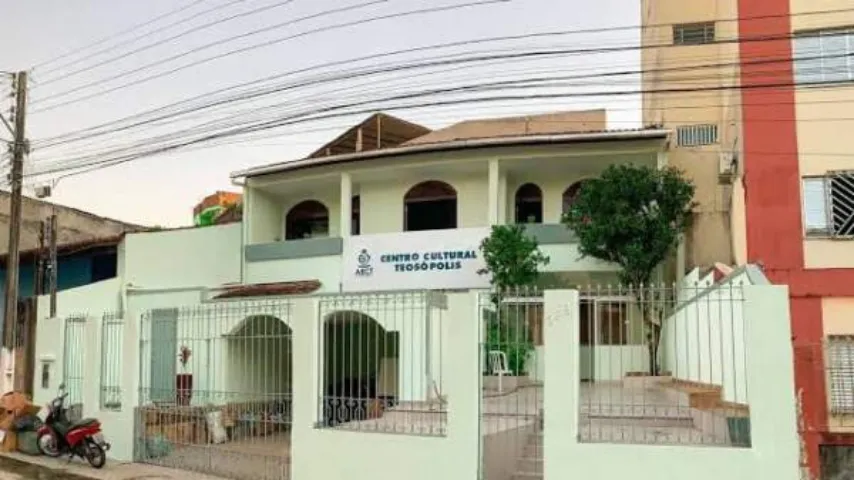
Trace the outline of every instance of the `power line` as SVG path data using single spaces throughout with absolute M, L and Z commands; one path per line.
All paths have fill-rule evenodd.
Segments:
M 91 94 L 38 109 L 34 113 L 52 110 L 59 107 L 102 96 L 106 94 L 179 72 L 196 66 L 237 54 L 282 43 L 298 38 L 339 29 L 363 25 L 369 23 L 409 16 L 434 13 L 478 6 L 508 2 L 513 0 L 479 0 L 447 6 L 433 7 L 371 17 L 354 21 L 350 21 L 317 28 L 296 34 L 232 50 L 213 56 L 201 59 L 176 68 Z M 90 87 L 142 71 L 163 62 L 160 61 L 93 82 L 45 97 L 34 103 L 40 103 L 47 100 L 68 95 Z M 304 21 L 356 9 L 363 8 L 387 1 L 388 0 L 371 0 L 362 3 L 346 7 L 340 7 L 289 21 L 286 25 L 291 25 Z M 194 52 L 209 47 L 205 46 L 171 57 L 167 60 L 180 58 Z
M 328 63 L 314 66 L 308 68 L 315 69 L 372 59 L 420 51 L 491 42 L 513 40 L 580 33 L 588 33 L 641 28 L 636 26 L 624 26 L 540 33 L 510 36 L 494 37 L 432 45 L 389 52 L 353 59 Z M 210 92 L 178 102 L 172 105 L 176 105 L 230 90 L 275 79 L 296 72 L 286 72 L 243 84 L 230 87 Z M 717 21 L 759 20 L 783 17 L 789 17 L 789 15 L 764 15 L 749 17 L 737 17 L 733 19 L 718 19 Z M 838 9 L 818 12 L 803 12 L 791 16 L 798 16 L 819 15 L 850 11 L 854 9 Z M 674 25 L 671 23 L 649 25 L 645 28 L 653 28 Z M 156 109 L 136 115 L 143 115 L 161 110 L 170 106 L 170 104 Z M 171 72 L 163 72 L 168 75 Z
M 374 112 L 375 108 L 365 108 L 336 113 L 336 111 L 352 107 L 359 108 L 374 101 L 366 101 L 320 108 L 310 112 L 299 113 L 286 118 L 239 126 L 191 139 L 154 147 L 140 152 L 131 152 L 119 157 L 102 159 L 70 166 L 60 166 L 33 173 L 33 175 L 47 175 L 76 169 L 112 166 L 142 158 L 221 138 L 277 128 L 299 123 Z M 512 99 L 528 100 L 533 99 L 554 99 L 580 96 L 603 95 L 633 95 L 645 93 L 686 93 L 704 91 L 718 91 L 730 89 L 747 90 L 770 88 L 785 88 L 795 86 L 789 82 L 781 82 L 775 84 L 728 87 L 715 87 L 680 89 L 668 89 L 609 92 L 590 92 L 570 94 L 501 95 L 492 97 L 483 97 L 472 99 L 439 100 L 425 103 L 397 105 L 386 110 L 394 110 L 404 108 L 421 107 L 454 104 L 463 104 L 489 102 Z M 398 96 L 384 101 L 418 98 L 425 93 Z M 448 91 L 433 91 L 426 94 L 449 93 Z
M 171 118 L 214 106 L 257 98 L 285 91 L 292 91 L 303 86 L 315 86 L 341 79 L 350 80 L 356 78 L 365 77 L 379 73 L 400 73 L 401 71 L 438 65 L 442 66 L 458 64 L 464 62 L 515 58 L 548 54 L 557 54 L 565 52 L 566 51 L 528 52 L 480 56 L 469 58 L 445 60 L 441 59 L 435 61 L 391 66 L 361 71 L 347 71 L 325 78 L 311 77 L 265 90 L 257 91 L 215 101 L 211 101 L 204 105 L 188 108 L 177 113 L 167 114 L 121 127 L 116 127 L 111 130 L 97 132 L 94 128 L 90 128 L 88 132 L 81 132 L 79 138 L 89 139 L 100 136 L 146 125 L 153 122 Z M 658 69 L 636 70 L 599 73 L 595 74 L 559 77 L 564 80 L 573 79 L 605 78 L 656 72 L 668 72 L 691 71 L 706 68 L 714 68 L 734 66 L 745 64 L 764 64 L 787 63 L 788 59 L 764 59 L 745 62 L 732 62 L 713 64 L 693 65 L 689 67 L 670 67 Z M 51 143 L 41 144 L 43 148 L 59 145 L 73 141 L 65 135 L 64 141 L 55 140 Z
M 107 42 L 115 38 L 140 29 L 157 22 L 162 19 L 187 10 L 201 3 L 206 2 L 210 0 L 196 0 L 191 3 L 183 7 L 169 11 L 143 23 L 138 24 L 118 33 L 113 34 L 79 48 L 69 51 L 57 56 L 41 62 L 33 66 L 32 70 L 54 62 L 59 59 L 63 59 Z
M 48 85 L 60 80 L 65 80 L 79 74 L 116 61 L 125 59 L 130 56 L 156 47 L 175 40 L 182 37 L 234 20 L 290 5 L 297 0 L 285 0 L 269 5 L 268 5 L 213 21 L 191 28 L 180 33 L 157 41 L 99 62 L 58 76 L 41 81 L 40 86 Z M 247 0 L 235 0 L 221 7 L 227 6 Z M 242 38 L 239 36 L 234 38 Z M 163 62 L 170 60 L 166 59 Z
M 171 70 L 171 71 L 141 79 L 137 81 L 115 87 L 111 89 L 51 106 L 43 109 L 41 111 L 47 110 L 103 95 L 122 88 L 167 74 L 188 68 L 195 64 L 190 64 Z M 597 53 L 632 50 L 647 48 L 673 47 L 673 44 L 664 44 L 660 45 L 651 45 L 626 47 L 564 50 L 553 52 L 550 54 L 574 54 Z M 720 41 L 716 43 L 752 42 L 765 41 L 773 41 L 792 38 L 792 34 L 783 36 L 771 36 L 746 39 L 735 39 Z M 371 57 L 369 56 L 361 59 L 340 61 L 307 68 L 274 76 L 268 78 L 276 78 L 289 75 L 296 73 L 322 68 L 331 64 L 349 63 Z M 216 91 L 210 94 L 230 90 L 241 87 L 240 85 Z M 191 101 L 200 97 L 194 97 L 190 99 L 172 105 L 177 105 Z M 162 110 L 170 107 L 168 105 L 152 111 Z M 248 82 L 247 86 L 259 82 L 259 81 Z M 210 59 L 205 59 L 197 63 L 204 63 Z M 380 54 L 372 57 L 384 56 L 388 54 Z M 263 79 L 260 81 L 265 81 L 268 79 Z M 546 55 L 549 53 L 540 53 Z
M 732 18 L 721 18 L 714 20 L 719 23 L 730 22 L 735 22 L 745 20 L 760 20 L 787 17 L 796 17 L 820 15 L 824 15 L 854 11 L 852 8 L 845 8 L 820 11 L 802 12 L 791 14 L 779 14 L 752 16 L 739 16 Z M 600 33 L 622 31 L 631 31 L 639 29 L 652 29 L 672 26 L 674 23 L 659 23 L 661 24 L 637 25 L 629 25 L 606 27 L 600 27 L 589 29 L 580 29 L 562 32 L 567 35 L 572 34 Z M 123 58 L 135 52 L 129 53 L 115 58 L 110 61 L 116 61 Z M 258 12 L 253 11 L 238 15 L 238 17 Z M 63 75 L 63 79 L 67 78 L 73 74 Z M 224 41 L 229 41 L 235 37 L 230 37 Z M 233 17 L 230 17 L 221 21 L 227 21 Z M 184 35 L 183 34 L 176 37 L 169 38 L 174 39 Z M 263 10 L 270 7 L 265 7 L 257 10 Z M 220 20 L 214 23 L 220 23 Z

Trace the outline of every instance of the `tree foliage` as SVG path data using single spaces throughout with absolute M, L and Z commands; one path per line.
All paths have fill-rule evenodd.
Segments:
M 484 239 L 480 245 L 480 249 L 486 265 L 479 273 L 491 275 L 491 284 L 497 290 L 502 291 L 512 287 L 530 286 L 537 280 L 540 267 L 549 264 L 549 258 L 542 253 L 536 240 L 526 234 L 524 226 L 520 225 L 498 225 L 492 227 L 490 236 Z
M 578 235 L 580 254 L 618 264 L 622 269 L 620 276 L 622 282 L 635 286 L 648 284 L 656 267 L 664 261 L 676 245 L 680 236 L 690 222 L 695 188 L 692 182 L 684 177 L 681 171 L 671 167 L 660 169 L 646 166 L 624 165 L 610 165 L 600 177 L 585 182 L 573 204 L 564 216 L 564 223 Z
M 509 369 L 517 375 L 521 375 L 527 372 L 526 364 L 534 348 L 528 329 L 528 319 L 520 309 L 501 303 L 501 295 L 514 289 L 522 290 L 533 285 L 537 281 L 540 267 L 548 264 L 549 258 L 542 253 L 536 240 L 526 234 L 524 225 L 500 225 L 492 227 L 490 236 L 482 241 L 480 248 L 486 267 L 478 272 L 483 275 L 491 275 L 490 279 L 494 292 L 492 299 L 495 309 L 483 312 L 486 325 L 485 353 L 491 351 L 502 351 L 506 355 Z
M 620 280 L 631 287 L 637 298 L 647 330 L 646 336 L 649 352 L 650 374 L 658 375 L 657 354 L 663 313 L 655 308 L 656 289 L 644 287 L 650 284 L 654 271 L 670 254 L 690 221 L 695 187 L 679 170 L 670 167 L 662 169 L 644 166 L 626 165 L 610 165 L 599 178 L 585 182 L 574 202 L 564 217 L 564 223 L 579 236 L 579 249 L 583 256 L 589 256 L 617 264 L 621 267 Z

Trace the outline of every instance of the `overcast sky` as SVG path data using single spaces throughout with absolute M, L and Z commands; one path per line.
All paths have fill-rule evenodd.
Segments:
M 28 135 L 34 145 L 30 169 L 106 146 L 108 141 L 117 146 L 144 135 L 174 131 L 177 126 L 166 124 L 125 137 L 118 135 L 40 151 L 39 140 L 109 121 L 230 86 L 323 63 L 421 46 L 499 36 L 633 25 L 640 23 L 638 0 L 517 0 L 450 11 L 409 16 L 309 34 L 204 63 L 90 99 L 40 112 L 53 104 L 93 94 L 231 50 L 277 40 L 330 25 L 392 13 L 462 3 L 467 0 L 390 0 L 359 8 L 367 0 L 244 0 L 0 0 L 0 13 L 5 21 L 0 31 L 0 72 L 35 67 L 32 80 Z M 366 115 L 358 115 L 268 132 L 262 138 L 136 160 L 123 165 L 62 179 L 56 185 L 54 201 L 119 219 L 153 225 L 176 226 L 191 223 L 191 209 L 202 197 L 218 189 L 235 190 L 228 173 L 251 166 L 299 158 Z M 388 84 L 355 81 L 348 91 L 360 94 L 370 88 L 399 92 L 414 85 L 437 85 L 455 81 L 488 80 L 511 71 L 553 72 L 561 75 L 640 67 L 637 50 L 609 54 L 564 56 L 533 62 L 497 63 L 472 69 L 426 75 L 404 73 L 383 77 Z M 436 129 L 462 119 L 598 107 L 608 107 L 610 128 L 637 127 L 639 99 L 623 96 L 564 99 L 403 110 L 391 113 Z M 464 48 L 471 50 L 544 47 L 581 48 L 638 44 L 637 29 L 604 33 L 525 39 L 509 43 Z M 75 54 L 68 53 L 193 2 L 194 7 Z M 349 5 L 351 11 L 325 15 L 209 47 L 210 43 Z M 279 101 L 312 101 L 322 90 L 305 89 Z M 199 26 L 266 6 L 271 9 L 205 28 Z M 637 78 L 625 78 L 606 87 L 628 90 L 638 89 Z M 199 47 L 207 48 L 162 64 L 157 62 Z M 91 83 L 135 69 L 141 71 L 86 87 Z M 194 28 L 199 30 L 149 48 L 152 44 Z M 334 101 L 345 93 L 328 92 L 319 101 Z M 605 85 L 571 87 L 578 91 L 601 90 Z M 148 33 L 183 19 L 189 20 L 155 34 Z M 213 120 L 213 113 L 200 113 L 193 121 Z M 0 92 L 8 92 L 8 84 L 1 84 Z M 8 114 L 9 98 L 1 107 Z M 102 62 L 100 66 L 76 73 Z

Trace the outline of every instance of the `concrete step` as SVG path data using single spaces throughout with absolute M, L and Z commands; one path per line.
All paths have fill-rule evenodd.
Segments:
M 647 416 L 631 415 L 627 416 L 617 415 L 582 415 L 579 422 L 580 426 L 588 425 L 593 427 L 608 426 L 658 427 L 674 427 L 691 428 L 695 426 L 693 417 L 690 414 L 682 416 Z
M 535 457 L 530 457 L 520 458 L 517 463 L 517 472 L 543 474 L 543 462 L 544 464 L 541 451 L 539 458 Z
M 600 426 L 582 425 L 579 433 L 582 442 L 604 442 L 652 444 L 687 445 L 717 445 L 726 446 L 725 442 L 718 438 L 712 437 L 693 427 L 661 427 L 618 426 L 608 425 Z
M 544 448 L 542 444 L 538 445 L 534 445 L 528 444 L 524 449 L 522 454 L 524 459 L 533 459 L 542 458 L 544 453 Z

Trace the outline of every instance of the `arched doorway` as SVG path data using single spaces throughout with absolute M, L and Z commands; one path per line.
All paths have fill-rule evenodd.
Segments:
M 583 186 L 588 180 L 581 180 L 574 183 L 567 188 L 564 192 L 562 196 L 562 214 L 565 215 L 568 213 L 571 207 L 581 190 Z
M 285 240 L 291 240 L 320 237 L 327 237 L 329 234 L 329 213 L 327 207 L 319 201 L 313 200 L 307 200 L 299 203 L 291 208 L 286 215 L 285 224 Z
M 323 369 L 324 401 L 324 424 L 332 426 L 344 423 L 378 417 L 384 409 L 396 405 L 398 393 L 399 336 L 397 332 L 387 332 L 372 316 L 356 311 L 340 311 L 331 313 L 325 317 L 323 335 L 324 354 Z
M 425 181 L 414 186 L 404 195 L 404 231 L 416 231 L 450 229 L 457 228 L 457 192 L 451 185 L 440 181 Z
M 534 223 L 542 223 L 543 219 L 543 212 L 542 191 L 535 183 L 526 183 L 518 188 L 515 195 L 515 224 Z
M 292 379 L 292 332 L 290 326 L 276 316 L 263 314 L 248 316 L 236 325 L 225 336 L 227 348 L 226 363 L 227 378 L 226 383 L 230 396 L 235 398 L 225 399 L 230 402 L 243 401 L 265 401 L 277 404 L 276 410 L 283 412 L 290 412 L 290 406 Z M 289 417 L 280 421 L 291 422 Z

